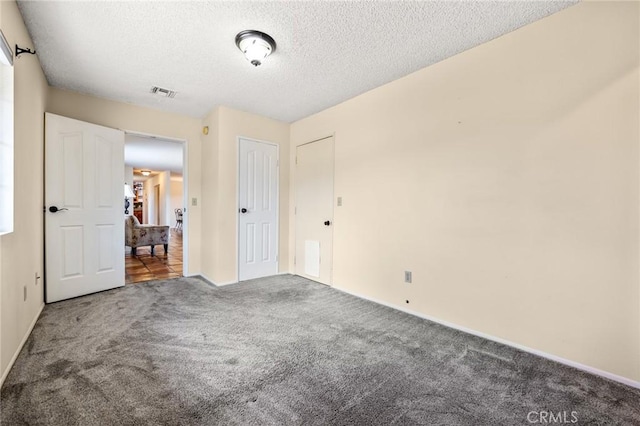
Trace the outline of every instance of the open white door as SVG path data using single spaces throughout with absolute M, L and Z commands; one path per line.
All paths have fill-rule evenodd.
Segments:
M 277 274 L 278 268 L 278 150 L 277 145 L 240 138 L 239 143 L 239 200 L 238 241 L 239 281 Z
M 117 287 L 124 286 L 124 132 L 48 113 L 46 117 L 45 144 L 45 253 L 46 258 L 45 297 L 48 303 L 84 295 Z
M 332 136 L 324 139 L 298 146 L 296 153 L 295 186 L 295 217 L 296 223 L 295 274 L 326 284 L 331 286 L 332 278 L 333 196 L 334 174 L 334 141 Z

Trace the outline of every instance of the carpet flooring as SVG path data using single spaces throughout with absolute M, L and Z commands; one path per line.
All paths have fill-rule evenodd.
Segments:
M 372 425 L 376 424 L 507 425 L 548 423 L 549 416 L 575 424 L 640 424 L 640 391 L 486 340 L 459 332 L 346 294 L 299 277 L 284 275 L 217 288 L 193 277 L 150 282 L 47 305 L 1 390 L 1 425 Z

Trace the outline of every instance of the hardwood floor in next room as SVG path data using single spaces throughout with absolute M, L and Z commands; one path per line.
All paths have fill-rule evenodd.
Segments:
M 182 277 L 183 271 L 183 259 L 182 230 L 171 229 L 169 244 L 168 254 L 165 254 L 162 245 L 156 246 L 152 257 L 150 247 L 138 247 L 136 256 L 132 256 L 130 247 L 125 247 L 125 284 L 132 284 L 154 280 Z

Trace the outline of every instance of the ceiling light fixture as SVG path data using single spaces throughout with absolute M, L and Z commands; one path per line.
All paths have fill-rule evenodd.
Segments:
M 141 170 L 141 174 L 144 176 L 149 176 L 151 173 L 151 171 L 147 170 Z
M 246 30 L 237 34 L 235 41 L 238 48 L 242 51 L 249 62 L 256 67 L 260 65 L 265 58 L 276 50 L 276 43 L 274 39 L 267 34 L 254 30 Z

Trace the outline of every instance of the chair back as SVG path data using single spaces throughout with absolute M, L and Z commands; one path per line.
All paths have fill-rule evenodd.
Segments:
M 178 221 L 182 221 L 183 217 L 183 214 L 182 209 L 178 208 L 175 209 L 176 220 Z

